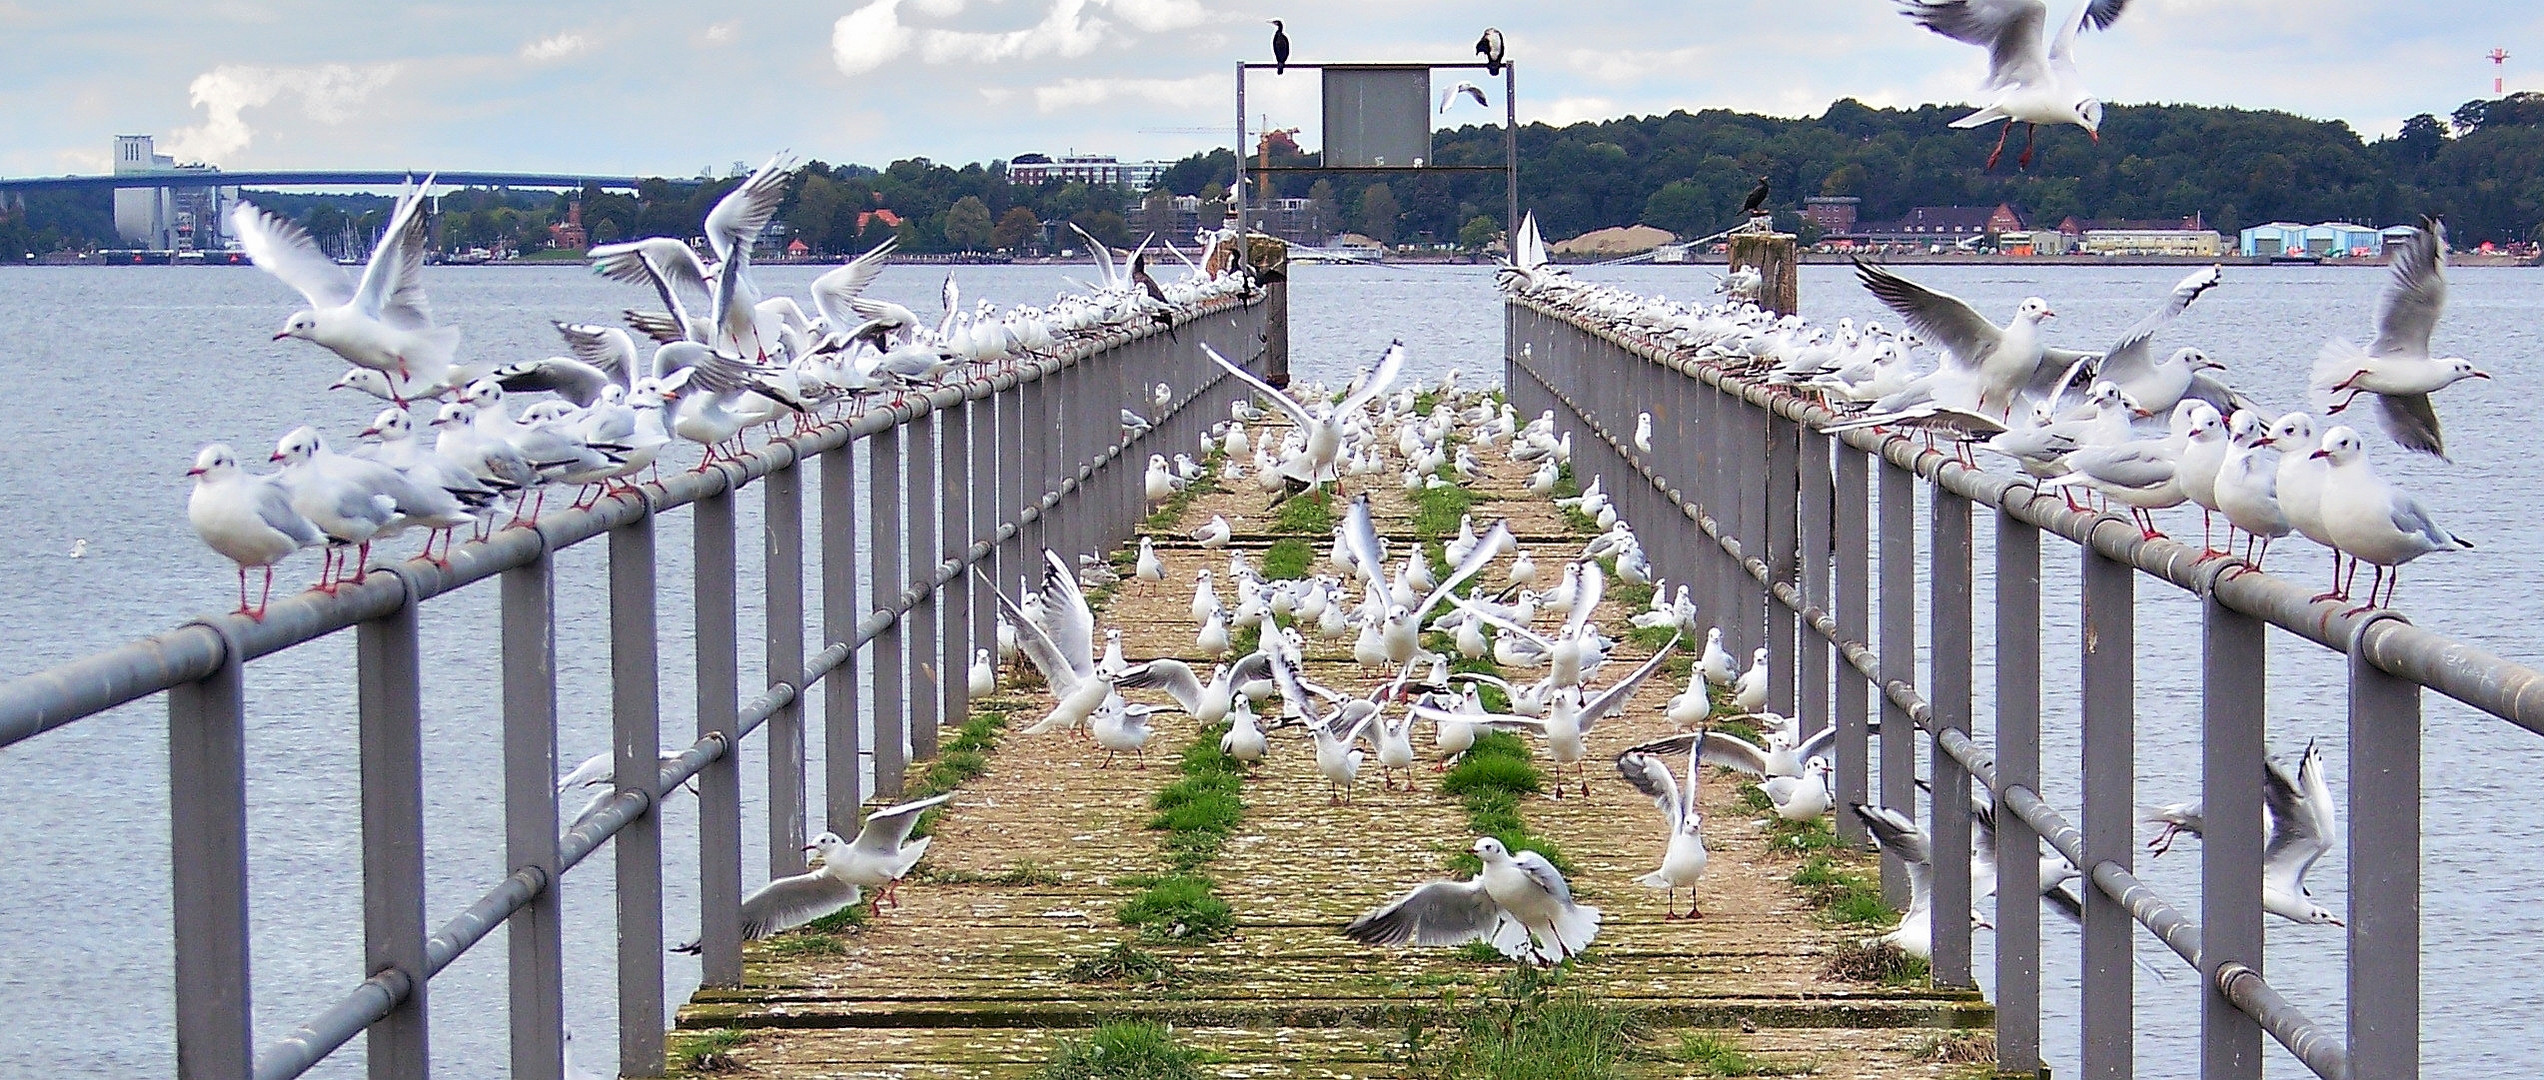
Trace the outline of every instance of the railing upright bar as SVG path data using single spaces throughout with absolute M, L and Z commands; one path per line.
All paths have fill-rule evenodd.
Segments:
M 909 428 L 897 427 L 868 438 L 868 578 L 872 585 L 871 604 L 881 613 L 897 605 L 913 576 L 905 564 L 902 508 L 904 444 Z M 887 798 L 901 792 L 906 754 L 906 666 L 911 651 L 908 645 L 909 619 L 895 616 L 870 645 L 874 683 L 868 725 L 871 735 L 873 792 Z
M 1871 564 L 1871 501 L 1869 483 L 1870 457 L 1840 442 L 1834 446 L 1836 491 L 1834 497 L 1836 616 L 1840 638 L 1854 642 L 1870 642 Z M 1843 808 L 1868 801 L 1870 786 L 1868 719 L 1872 686 L 1850 665 L 1841 665 L 1834 681 L 1835 752 L 1837 757 L 1835 784 L 1839 812 L 1834 815 L 1839 837 L 1858 846 L 1867 841 L 1865 828 L 1855 815 Z
M 209 676 L 174 687 L 168 695 L 175 1008 L 178 1077 L 182 1080 L 246 1080 L 254 1063 L 250 969 L 243 654 L 225 634 L 222 660 Z
M 762 483 L 764 539 L 764 603 L 766 674 L 768 686 L 791 685 L 798 691 L 766 721 L 768 875 L 772 879 L 802 872 L 805 865 L 802 848 L 806 841 L 806 749 L 803 722 L 805 631 L 801 464 L 791 464 L 768 475 Z
M 2204 1080 L 2258 1080 L 2262 1072 L 2260 1023 L 2231 1002 L 2217 976 L 2221 964 L 2241 964 L 2257 973 L 2264 969 L 2264 931 L 2261 887 L 2264 850 L 2265 672 L 2266 654 L 2263 623 L 2226 607 L 2212 593 L 2203 597 L 2203 710 L 2201 886 L 2201 1075 Z
M 730 487 L 693 504 L 693 608 L 695 647 L 695 734 L 701 738 L 720 732 L 727 737 L 725 753 L 706 766 L 697 776 L 701 983 L 708 986 L 740 986 L 742 977 L 740 900 L 742 862 L 738 720 L 739 678 L 735 500 Z
M 1973 552 L 1971 503 L 1964 497 L 1938 489 L 1931 499 L 1931 691 L 1929 702 L 1938 739 L 1945 730 L 1967 735 L 1971 726 L 1973 667 Z M 1951 914 L 1969 910 L 1972 902 L 1970 788 L 1968 771 L 1938 744 L 1930 754 L 1933 911 L 1941 913 L 1932 919 L 1932 979 L 1938 986 L 1973 987 L 1970 920 Z
M 1761 555 L 1770 569 L 1771 583 L 1790 583 L 1799 581 L 1798 533 L 1802 480 L 1799 457 L 1803 435 L 1800 425 L 1757 409 L 1765 438 L 1764 547 Z M 1769 655 L 1768 710 L 1787 716 L 1799 716 L 1797 668 L 1802 644 L 1800 616 L 1791 609 L 1770 599 L 1766 606 Z M 1805 737 L 1818 729 L 1804 727 Z
M 2000 511 L 1996 517 L 1996 639 L 1996 763 L 1999 784 L 2038 790 L 2040 769 L 2040 530 Z M 2027 821 L 1999 805 L 1994 817 L 1997 849 L 1992 853 L 1997 870 L 1995 999 L 1997 1068 L 2000 1075 L 2038 1076 L 2040 1069 L 2040 941 L 2039 839 Z
M 2134 851 L 2134 570 L 2089 546 L 2083 549 L 2082 598 L 2082 797 L 2085 870 L 2089 875 L 2106 863 L 2131 870 Z M 2089 1080 L 2128 1080 L 2134 1071 L 2132 950 L 2136 926 L 2124 903 L 2101 888 L 2086 888 L 2084 910 L 2081 1005 L 2082 1073 Z
M 1880 677 L 1885 685 L 1915 683 L 1915 536 L 1913 475 L 1894 466 L 1880 470 Z M 1906 711 L 1885 693 L 1881 707 L 1879 791 L 1881 805 L 1913 815 L 1915 808 L 1916 725 Z M 1907 908 L 1909 889 L 1903 862 L 1886 850 L 1881 857 L 1883 897 L 1893 909 Z
M 2406 625 L 2398 616 L 2389 615 L 2361 623 L 2349 649 L 2348 773 L 2348 1057 L 2352 1077 L 2406 1080 L 2419 1076 L 2422 742 L 2421 687 L 2374 665 L 2375 637 Z
M 932 586 L 943 541 L 940 536 L 944 493 L 936 480 L 941 451 L 937 439 L 943 428 L 933 410 L 904 427 L 907 510 L 902 522 L 907 582 L 930 582 L 923 597 L 904 618 L 908 628 L 902 637 L 905 653 L 905 682 L 909 703 L 905 730 L 906 746 L 899 763 L 903 770 L 889 791 L 901 791 L 908 762 L 932 757 L 942 706 L 942 679 L 946 666 L 940 652 L 947 637 L 941 591 Z
M 367 1031 L 367 1071 L 372 1080 L 421 1080 L 428 1075 L 430 1051 L 426 956 L 420 660 L 416 607 L 411 601 L 382 616 L 362 622 L 357 629 L 358 709 L 366 976 L 394 970 L 406 978 L 407 994 Z
M 821 598 L 824 642 L 855 643 L 861 612 L 855 593 L 859 554 L 853 475 L 854 444 L 852 440 L 821 454 L 820 497 Z M 824 814 L 826 830 L 854 836 L 858 825 L 863 793 L 860 765 L 860 711 L 861 685 L 859 657 L 852 651 L 846 661 L 833 668 L 824 678 Z
M 626 1076 L 654 1077 L 664 1073 L 664 991 L 661 819 L 651 804 L 660 746 L 655 520 L 650 514 L 611 531 L 608 540 L 615 790 L 623 797 L 633 792 L 647 801 L 647 810 L 618 833 L 613 842 L 618 928 L 617 968 L 619 1072 Z
M 506 921 L 511 1076 L 518 1080 L 559 1080 L 562 1076 L 562 924 L 556 781 L 558 770 L 552 558 L 544 556 L 501 577 L 501 612 L 506 862 L 515 869 L 534 868 L 546 884 Z

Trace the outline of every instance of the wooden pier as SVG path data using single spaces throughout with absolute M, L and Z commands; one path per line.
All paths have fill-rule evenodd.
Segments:
M 1372 762 L 1353 806 L 1332 807 L 1303 731 L 1284 729 L 1243 787 L 1243 821 L 1204 873 L 1235 914 L 1234 937 L 1198 946 L 1147 941 L 1116 912 L 1170 866 L 1149 807 L 1197 731 L 1183 716 L 1163 714 L 1144 769 L 1069 736 L 1016 734 L 1050 704 L 1040 688 L 1004 685 L 975 711 L 1017 718 L 935 828 L 935 844 L 894 907 L 853 927 L 791 933 L 749 946 L 743 989 L 702 989 L 680 1013 L 672 1043 L 674 1075 L 738 1067 L 750 1076 L 824 1078 L 1029 1077 L 1093 1025 L 1118 1018 L 1159 1020 L 1217 1076 L 1369 1078 L 1438 1075 L 1427 1059 L 1447 1023 L 1497 993 L 1513 965 L 1447 949 L 1368 949 L 1338 934 L 1345 922 L 1421 881 L 1441 877 L 1473 838 L 1459 799 L 1440 793 L 1428 729 L 1416 731 L 1420 791 L 1381 790 Z M 1631 1076 L 1724 1076 L 1687 1049 L 1694 1034 L 1787 1071 L 1827 1077 L 1986 1076 L 1952 1029 L 1984 1029 L 1992 1011 L 1975 993 L 1837 977 L 1831 963 L 1881 928 L 1834 922 L 1794 876 L 1804 860 L 1747 808 L 1737 774 L 1707 770 L 1703 920 L 1665 921 L 1663 897 L 1633 881 L 1657 865 L 1664 833 L 1651 804 L 1615 776 L 1609 756 L 1669 728 L 1661 704 L 1687 680 L 1683 657 L 1592 733 L 1589 796 L 1531 797 L 1520 811 L 1530 830 L 1560 844 L 1580 898 L 1604 909 L 1602 935 L 1557 985 L 1632 1010 L 1641 1030 Z M 1183 534 L 1217 512 L 1236 525 L 1233 544 L 1257 564 L 1281 535 L 1250 480 L 1188 501 L 1174 521 L 1151 521 L 1169 580 L 1146 590 L 1128 580 L 1098 607 L 1099 628 L 1120 628 L 1129 657 L 1178 656 L 1206 671 L 1189 613 L 1195 569 L 1213 567 L 1225 590 L 1227 553 L 1199 550 Z M 1493 452 L 1490 476 L 1470 488 L 1478 527 L 1506 517 L 1525 550 L 1551 571 L 1587 539 L 1551 502 L 1525 493 L 1520 471 Z M 1389 475 L 1375 478 L 1376 519 L 1398 557 L 1414 542 L 1413 501 Z M 1126 941 L 1172 966 L 1147 981 L 1084 981 L 1090 962 Z M 1366 689 L 1375 678 L 1352 663 L 1349 644 L 1309 640 L 1310 675 L 1338 689 Z M 1636 590 L 1617 587 L 1599 619 L 1621 643 L 1602 684 L 1651 654 L 1649 644 L 1624 640 Z M 1846 851 L 1828 857 L 1855 873 L 1873 874 L 1869 856 Z M 1301 537 L 1321 564 L 1331 539 L 1321 530 Z M 1503 581 L 1507 555 L 1486 576 Z

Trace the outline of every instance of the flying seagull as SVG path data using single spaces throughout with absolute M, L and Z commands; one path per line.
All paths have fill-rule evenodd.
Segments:
M 2327 407 L 2327 415 L 2343 412 L 2360 393 L 2377 394 L 2382 425 L 2397 443 L 2412 451 L 2445 458 L 2442 432 L 2428 394 L 2468 378 L 2491 378 L 2466 359 L 2431 355 L 2431 335 L 2447 300 L 2444 267 L 2447 244 L 2443 223 L 2425 216 L 2411 237 L 2394 246 L 2393 279 L 2382 299 L 2375 342 L 2363 351 L 2346 340 L 2329 341 L 2321 350 L 2311 376 L 2318 393 L 2345 395 Z
M 2014 122 L 2027 124 L 2027 140 L 2017 167 L 2028 168 L 2038 123 L 2073 124 L 2086 130 L 2098 143 L 2104 109 L 2101 102 L 2085 90 L 2072 55 L 2076 37 L 2086 23 L 2105 30 L 2118 18 L 2129 0 L 2089 0 L 2061 24 L 2054 40 L 2044 42 L 2049 10 L 2044 0 L 1899 0 L 1902 14 L 1940 35 L 1990 50 L 1990 70 L 1983 88 L 1996 94 L 1984 107 L 1950 124 L 1956 128 L 1976 127 L 2000 120 L 2006 121 L 1985 168 L 1996 168 Z
M 1470 97 L 1478 106 L 1489 107 L 1489 102 L 1481 89 L 1471 82 L 1460 81 L 1442 93 L 1438 108 L 1438 113 L 1445 114 L 1453 104 L 1458 95 L 1462 93 Z
M 1276 28 L 1271 42 L 1277 75 L 1285 73 L 1288 60 L 1291 54 L 1291 45 L 1282 20 L 1274 19 L 1269 22 Z
M 1474 50 L 1485 59 L 1488 75 L 1499 76 L 1505 61 L 1505 45 L 1502 33 L 1496 28 L 1488 27 L 1483 33 Z

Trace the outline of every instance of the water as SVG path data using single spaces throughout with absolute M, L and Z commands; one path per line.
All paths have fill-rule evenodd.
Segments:
M 0 528 L 2 677 L 119 644 L 233 602 L 231 572 L 184 525 L 185 469 L 201 443 L 222 438 L 252 456 L 304 421 L 339 434 L 359 428 L 377 403 L 325 387 L 342 366 L 307 344 L 266 340 L 295 301 L 276 281 L 248 270 L 63 268 L 0 273 Z M 0 1028 L 0 1075 L 125 1076 L 172 1073 L 164 708 L 152 700 L 0 753 Z M 2544 993 L 2511 973 L 2544 965 L 2544 919 L 2516 887 L 2539 868 L 2526 815 L 2495 822 L 2493 808 L 2536 803 L 2544 751 L 2533 738 L 2432 695 L 2427 712 L 2425 1055 L 2434 1076 L 2544 1073 L 2544 1051 L 2528 1032 Z M 350 635 L 258 661 L 249 677 L 255 997 L 261 1043 L 337 999 L 361 972 Z M 2544 490 L 2544 469 L 2514 408 L 2544 392 L 2529 366 L 2544 302 L 2519 270 L 2462 269 L 2440 341 L 2499 376 L 2440 396 L 2457 464 L 2410 459 L 2374 438 L 2375 460 L 2481 548 L 2413 565 L 2401 601 L 2420 625 L 2534 663 L 2543 615 L 2536 590 L 2499 587 L 2544 575 L 2542 524 L 2508 493 Z M 437 599 L 424 618 L 430 907 L 436 925 L 502 874 L 491 588 Z M 1336 378 L 1404 336 L 1414 379 L 1458 368 L 1469 385 L 1499 381 L 1500 307 L 1480 267 L 1299 267 L 1292 292 L 1294 369 L 1301 378 Z M 2263 401 L 2292 408 L 2316 344 L 2332 333 L 2364 337 L 2379 270 L 2236 269 L 2165 340 L 2201 344 Z M 446 269 L 428 279 L 438 315 L 466 329 L 471 354 L 508 359 L 558 352 L 548 318 L 605 319 L 645 296 L 570 268 Z M 2140 589 L 2140 803 L 2166 802 L 2196 789 L 2196 604 L 2152 582 Z M 2056 305 L 2055 341 L 2094 348 L 2139 316 L 2179 274 L 2162 268 L 1949 267 L 1907 271 L 1999 315 L 2035 292 Z M 607 659 L 598 543 L 559 556 L 561 754 L 569 763 L 606 746 Z M 436 1055 L 452 1075 L 499 1075 L 504 1064 L 502 948 L 490 941 L 435 980 Z M 566 881 L 568 1014 L 597 1066 L 614 1028 L 609 878 L 598 859 Z M 2274 633 L 2271 745 L 2285 753 L 2319 739 L 2342 787 L 2340 668 L 2330 653 Z M 2272 924 L 2271 978 L 2318 1022 L 2340 1023 L 2339 931 Z M 689 742 L 686 528 L 667 521 L 661 547 L 665 746 Z M 2141 1075 L 2193 1076 L 2197 996 L 2188 976 L 2139 982 Z M 2048 791 L 2053 803 L 2073 807 L 2075 638 L 2053 628 L 2044 640 Z M 675 939 L 695 928 L 693 805 L 677 799 L 668 808 L 666 924 Z M 1045 300 L 1083 268 L 962 268 L 965 294 L 1004 304 Z M 1814 317 L 1886 318 L 1839 267 L 1806 267 L 1803 304 Z M 1697 267 L 1633 267 L 1587 272 L 1647 293 L 1697 297 L 1712 281 Z M 2073 1011 L 2075 938 L 2053 920 L 2044 982 L 2052 1015 Z M 932 312 L 941 270 L 893 267 L 878 293 Z M 2178 853 L 2140 868 L 2175 900 L 2195 907 L 2197 859 Z M 755 544 L 743 542 L 744 684 L 758 678 Z M 2045 560 L 2049 608 L 2075 595 L 2073 550 L 2051 542 Z M 2292 540 L 2272 561 L 2309 585 L 2325 572 L 2321 555 Z M 2317 895 L 2339 911 L 2346 867 L 2337 849 L 2311 878 Z M 2053 1022 L 2049 1056 L 2063 1074 L 2074 1071 L 2074 1032 Z M 760 807 L 746 806 L 746 868 L 764 867 Z M 814 268 L 765 268 L 767 288 L 800 292 Z M 671 1000 L 687 996 L 695 964 L 671 958 Z M 1978 618 L 1992 618 L 1982 522 Z M 319 1072 L 356 1075 L 359 1040 Z M 756 498 L 739 500 L 742 536 L 756 531 Z M 747 800 L 760 791 L 756 747 L 745 765 Z M 2302 1072 L 2272 1045 L 2273 1075 Z M 304 581 L 315 560 L 299 559 L 281 576 Z M 1976 685 L 1993 685 L 1983 650 Z

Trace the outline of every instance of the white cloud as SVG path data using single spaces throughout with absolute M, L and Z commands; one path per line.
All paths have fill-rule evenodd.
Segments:
M 900 0 L 873 0 L 868 5 L 840 18 L 835 22 L 831 47 L 834 64 L 842 74 L 853 77 L 879 68 L 905 52 L 913 36 L 912 31 L 900 23 L 897 10 Z
M 300 67 L 266 67 L 224 64 L 195 78 L 189 86 L 190 104 L 206 110 L 203 122 L 179 128 L 170 135 L 169 152 L 183 161 L 221 162 L 249 146 L 255 133 L 244 117 L 245 109 L 266 107 L 284 95 L 298 96 L 304 116 L 324 124 L 342 123 L 373 92 L 396 76 L 399 64 L 362 65 L 328 64 Z
M 1183 79 L 1141 78 L 1069 78 L 1055 84 L 1036 87 L 1033 92 L 1038 111 L 1045 113 L 1100 104 L 1119 99 L 1127 99 L 1167 105 L 1181 105 L 1226 94 L 1228 84 L 1223 77 L 1206 75 Z
M 735 39 L 739 26 L 738 21 L 729 20 L 708 26 L 703 33 L 704 40 L 709 44 L 718 45 L 728 44 Z
M 588 50 L 591 42 L 582 35 L 572 32 L 561 32 L 545 38 L 538 39 L 524 45 L 520 51 L 521 58 L 534 62 L 545 62 L 567 58 Z

